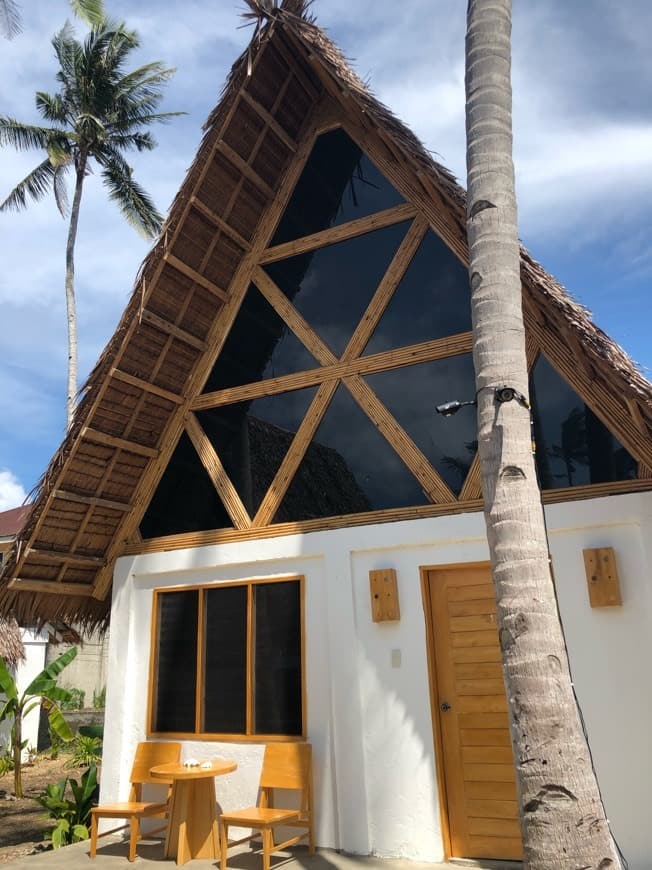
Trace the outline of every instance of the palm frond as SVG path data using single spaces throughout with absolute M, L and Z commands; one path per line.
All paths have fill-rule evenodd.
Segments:
M 41 163 L 18 184 L 0 206 L 0 211 L 14 210 L 18 211 L 27 207 L 28 198 L 38 202 L 48 193 L 52 186 L 55 173 L 55 168 L 48 158 Z
M 63 218 L 67 216 L 69 212 L 69 202 L 67 189 L 65 181 L 65 176 L 71 164 L 67 163 L 56 166 L 53 177 L 53 187 L 55 199 L 57 207 Z
M 77 17 L 85 21 L 92 26 L 100 26 L 104 20 L 105 16 L 103 0 L 70 0 L 70 4 L 73 12 Z
M 182 112 L 156 113 L 155 114 L 144 112 L 136 112 L 130 116 L 114 119 L 110 125 L 110 130 L 111 134 L 130 134 L 135 128 L 148 126 L 155 123 L 166 123 L 169 119 L 186 114 L 188 113 Z
M 30 150 L 36 148 L 46 148 L 53 137 L 61 137 L 62 132 L 54 128 L 47 128 L 24 124 L 10 117 L 0 116 L 0 146 L 10 145 L 20 151 Z
M 71 144 L 64 138 L 58 139 L 52 138 L 47 147 L 47 151 L 50 161 L 55 168 L 60 166 L 71 165 L 73 158 Z
M 176 72 L 176 68 L 167 68 L 160 62 L 154 62 L 143 66 L 123 76 L 116 86 L 116 94 L 119 96 L 151 91 L 151 93 L 160 93 L 159 87 L 167 82 L 172 75 Z
M 60 94 L 51 95 L 45 92 L 37 92 L 35 98 L 36 108 L 46 120 L 63 124 L 69 119 L 66 109 L 66 105 Z
M 111 147 L 121 151 L 135 149 L 140 152 L 147 150 L 152 150 L 156 147 L 157 143 L 153 136 L 148 132 L 142 132 L 139 131 L 131 133 L 111 133 L 109 139 Z
M 98 159 L 103 167 L 102 177 L 110 197 L 118 206 L 125 219 L 145 237 L 152 238 L 158 234 L 162 225 L 163 217 L 157 210 L 148 194 L 143 189 L 133 178 L 131 168 L 124 159 L 117 151 L 107 148 L 103 156 Z
M 22 30 L 21 18 L 18 4 L 11 0 L 0 0 L 0 31 L 6 38 L 11 39 Z

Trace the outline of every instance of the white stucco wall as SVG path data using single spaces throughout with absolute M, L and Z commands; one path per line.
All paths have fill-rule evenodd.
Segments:
M 425 629 L 419 578 L 420 566 L 478 561 L 488 558 L 482 514 L 468 514 L 169 552 L 119 560 L 114 578 L 102 801 L 124 798 L 135 743 L 146 736 L 146 705 L 149 671 L 152 589 L 175 585 L 294 574 L 305 574 L 308 738 L 313 743 L 318 844 L 352 852 L 402 856 L 420 860 L 439 860 L 443 856 L 428 687 Z M 559 597 L 577 691 L 584 714 L 610 820 L 632 870 L 652 869 L 652 848 L 649 844 L 649 783 L 652 779 L 652 694 L 649 670 L 652 659 L 652 493 L 643 493 L 551 506 L 546 510 Z M 262 745 L 186 741 L 183 756 L 236 758 L 239 770 L 217 782 L 218 799 L 226 810 L 254 800 L 262 753 Z M 624 606 L 597 611 L 589 607 L 582 548 L 608 545 L 616 549 Z M 368 571 L 383 567 L 397 570 L 401 615 L 399 623 L 373 624 L 370 613 Z

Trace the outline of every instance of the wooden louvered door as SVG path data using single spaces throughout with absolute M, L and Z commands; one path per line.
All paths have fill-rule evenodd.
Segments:
M 440 766 L 448 820 L 451 857 L 519 860 L 522 856 L 522 843 L 518 815 L 513 757 L 509 733 L 507 703 L 501 671 L 501 659 L 496 622 L 496 605 L 489 564 L 426 569 L 423 573 L 431 667 L 433 716 L 438 718 L 443 762 Z

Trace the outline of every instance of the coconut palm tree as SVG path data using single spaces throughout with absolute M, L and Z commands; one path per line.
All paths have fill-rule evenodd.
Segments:
M 0 31 L 6 38 L 10 39 L 21 31 L 22 27 L 19 5 L 13 0 L 0 0 Z M 70 0 L 70 5 L 75 15 L 91 25 L 98 25 L 104 17 L 103 0 Z
M 486 523 L 496 593 L 504 678 L 509 703 L 525 861 L 529 870 L 620 867 L 619 858 L 610 834 L 576 704 L 551 574 L 544 519 L 531 448 L 527 373 L 521 298 L 520 264 L 512 150 L 510 62 L 511 0 L 469 0 L 466 45 L 466 91 L 468 199 L 467 218 L 472 294 L 474 358 L 477 385 L 479 441 Z
M 36 107 L 49 126 L 28 125 L 9 117 L 0 116 L 0 145 L 11 145 L 19 150 L 40 149 L 45 153 L 42 162 L 23 179 L 0 205 L 0 210 L 26 208 L 29 199 L 38 201 L 52 190 L 61 215 L 70 219 L 66 250 L 66 292 L 68 335 L 67 423 L 70 428 L 76 404 L 77 388 L 77 351 L 74 279 L 74 252 L 83 186 L 94 162 L 99 168 L 103 183 L 127 220 L 146 237 L 155 237 L 163 220 L 148 195 L 136 182 L 123 153 L 133 149 L 140 151 L 154 149 L 156 142 L 147 128 L 180 113 L 157 113 L 164 86 L 174 72 L 158 62 L 149 63 L 130 72 L 124 71 L 129 54 L 140 45 L 138 35 L 124 26 L 104 19 L 93 27 L 83 42 L 77 40 L 69 23 L 52 40 L 59 66 L 57 77 L 60 88 L 56 94 L 36 93 Z M 69 172 L 74 175 L 75 185 L 72 206 L 68 205 L 65 178 Z

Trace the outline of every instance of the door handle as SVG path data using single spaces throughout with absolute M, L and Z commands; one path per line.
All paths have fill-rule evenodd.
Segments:
M 451 709 L 451 705 L 447 702 L 443 702 L 440 706 L 441 711 L 443 712 L 447 712 Z

